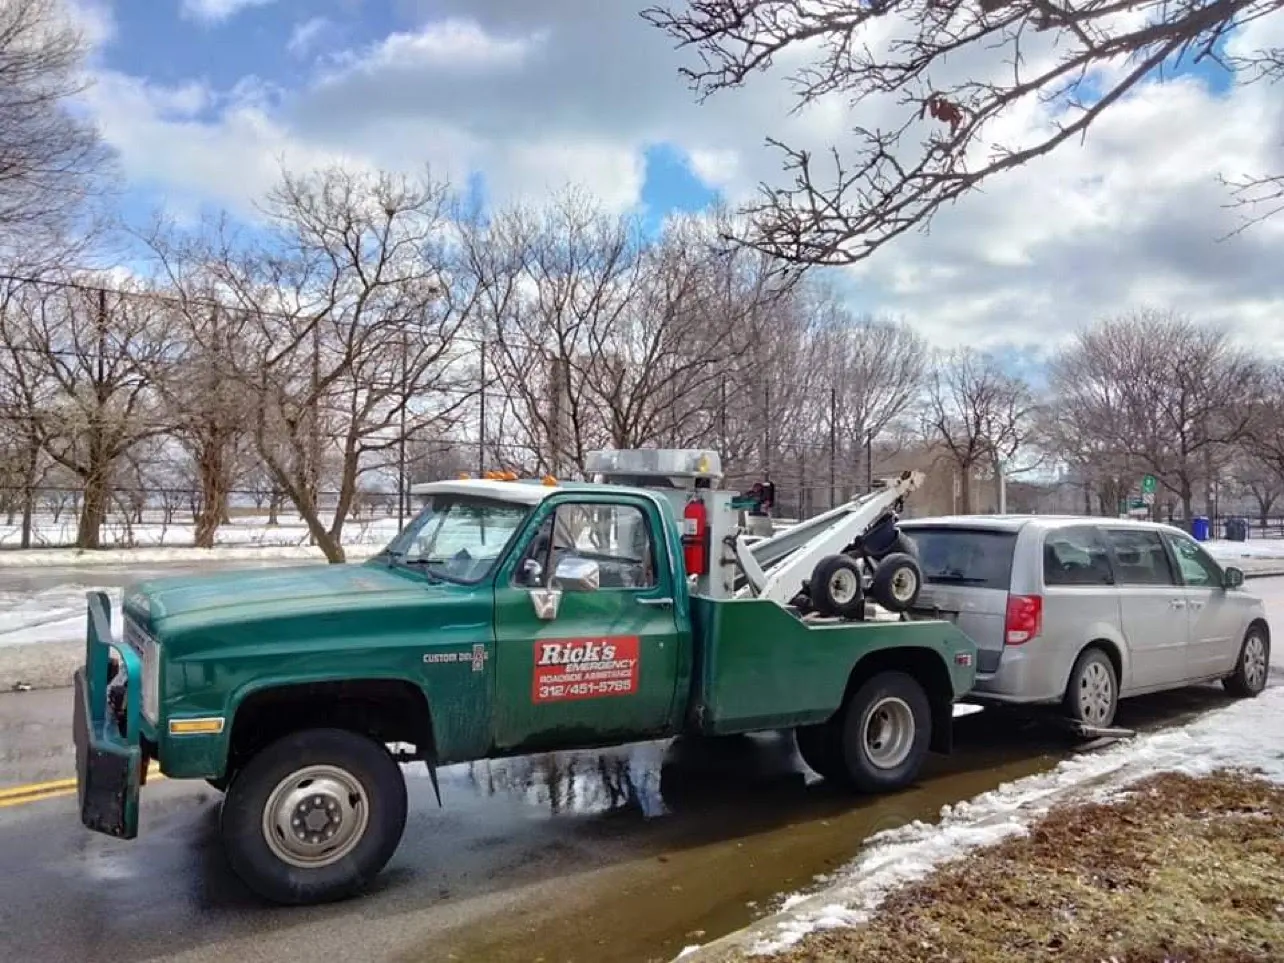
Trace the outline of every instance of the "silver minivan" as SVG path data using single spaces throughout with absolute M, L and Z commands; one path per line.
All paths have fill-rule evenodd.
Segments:
M 924 581 L 915 609 L 953 619 L 979 646 L 975 701 L 1027 704 L 1061 704 L 1072 720 L 1098 728 L 1112 725 L 1119 698 L 1216 680 L 1237 696 L 1254 696 L 1266 686 L 1270 656 L 1270 632 L 1261 600 L 1243 590 L 1243 571 L 1221 565 L 1186 533 L 1170 526 L 1131 520 L 1065 516 L 957 516 L 903 520 L 899 527 L 916 545 Z

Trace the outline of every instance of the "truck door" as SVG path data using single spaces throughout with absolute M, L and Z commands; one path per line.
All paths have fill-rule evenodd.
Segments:
M 495 615 L 495 744 L 500 750 L 535 749 L 658 735 L 667 730 L 673 706 L 682 640 L 675 611 L 673 577 L 657 509 L 645 499 L 625 496 L 553 497 L 538 509 L 524 540 L 497 577 Z M 560 581 L 554 577 L 560 566 L 564 575 L 575 570 L 577 578 Z M 599 582 L 596 588 L 591 585 L 594 568 Z M 542 602 L 543 618 L 537 614 L 537 601 Z

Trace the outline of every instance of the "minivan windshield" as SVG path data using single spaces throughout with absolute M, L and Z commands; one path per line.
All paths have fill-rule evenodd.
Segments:
M 907 526 L 901 527 L 918 548 L 922 572 L 926 582 L 1003 590 L 1009 590 L 1016 534 L 1008 531 L 947 527 Z
M 532 509 L 530 505 L 456 494 L 431 495 L 424 508 L 388 546 L 382 554 L 391 564 L 421 570 L 431 577 L 466 583 L 479 582 L 487 577 Z

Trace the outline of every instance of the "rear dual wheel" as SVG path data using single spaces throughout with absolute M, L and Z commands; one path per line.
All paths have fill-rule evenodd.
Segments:
M 807 765 L 829 781 L 864 792 L 887 792 L 903 788 L 917 778 L 927 754 L 931 737 L 931 708 L 926 692 L 912 676 L 900 671 L 884 671 L 870 678 L 854 692 L 836 716 L 826 724 L 800 728 L 796 734 L 800 754 Z

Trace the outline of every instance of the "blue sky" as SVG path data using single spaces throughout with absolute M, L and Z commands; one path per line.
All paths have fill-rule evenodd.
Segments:
M 639 18 L 631 0 L 67 0 L 111 23 L 95 54 L 96 82 L 84 103 L 119 156 L 126 186 L 122 210 L 137 223 L 161 206 L 179 218 L 224 210 L 246 220 L 285 164 L 295 170 L 337 162 L 409 171 L 428 163 L 434 175 L 497 204 L 512 198 L 536 203 L 561 187 L 576 187 L 600 199 L 606 211 L 638 213 L 653 230 L 667 214 L 752 199 L 761 181 L 781 183 L 780 157 L 763 147 L 769 135 L 823 155 L 858 122 L 874 127 L 901 122 L 897 112 L 854 113 L 845 103 L 792 115 L 786 87 L 764 77 L 700 105 L 678 73 L 690 60 Z M 1218 177 L 1284 169 L 1284 99 L 1265 85 L 1233 87 L 1220 65 L 1178 64 L 1166 77 L 1191 82 L 1143 88 L 1110 110 L 1088 135 L 939 212 L 928 232 L 908 232 L 873 258 L 832 278 L 854 309 L 907 318 L 935 343 L 996 347 L 1023 369 L 1059 339 L 1093 318 L 1137 307 L 1172 308 L 1241 330 L 1265 330 L 1284 343 L 1283 235 L 1268 229 L 1218 243 L 1237 223 Z M 1278 45 L 1281 16 L 1263 18 L 1222 44 L 1232 54 Z M 1035 111 L 1004 126 L 1004 137 L 1034 137 L 1052 119 Z
M 326 48 L 341 44 L 346 51 L 369 47 L 394 32 L 414 30 L 435 4 L 386 0 L 126 0 L 114 8 L 115 36 L 102 51 L 102 66 L 120 73 L 143 77 L 160 86 L 177 87 L 197 81 L 213 91 L 232 92 L 252 77 L 279 104 L 288 105 L 292 91 L 307 85 L 315 75 L 317 62 L 324 62 Z M 636 209 L 649 229 L 656 230 L 668 213 L 701 211 L 719 200 L 721 193 L 696 177 L 680 145 L 659 141 L 643 145 L 644 177 Z M 149 217 L 165 197 L 164 184 L 134 182 L 125 195 L 122 211 L 136 223 Z M 474 170 L 460 187 L 480 199 L 488 195 L 485 172 Z M 214 98 L 194 113 L 196 119 L 214 120 L 222 104 Z M 227 12 L 221 17 L 201 16 L 202 6 Z

